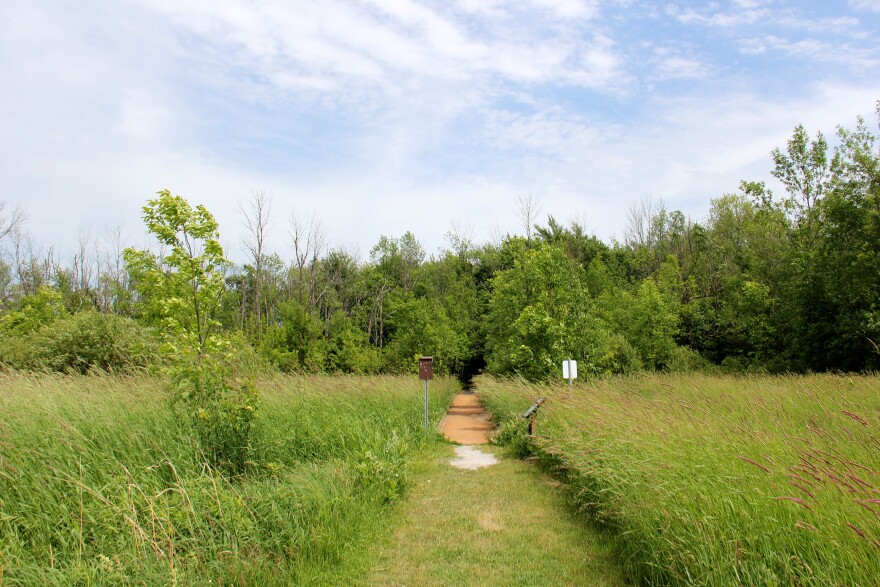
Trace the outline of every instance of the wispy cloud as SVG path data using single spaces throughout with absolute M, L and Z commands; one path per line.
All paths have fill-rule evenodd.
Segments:
M 783 52 L 791 56 L 807 60 L 813 63 L 829 63 L 841 65 L 856 71 L 863 71 L 867 68 L 872 68 L 880 64 L 880 47 L 855 46 L 848 42 L 834 42 L 811 38 L 796 40 L 791 40 L 772 35 L 761 38 L 748 38 L 740 41 L 740 51 L 745 54 L 755 55 L 764 53 L 769 50 Z
M 710 3 L 703 9 L 683 8 L 676 4 L 667 4 L 666 9 L 666 14 L 685 24 L 699 24 L 725 28 L 730 28 L 754 24 L 767 18 L 771 11 L 762 2 L 741 0 L 732 2 L 728 10 L 721 10 L 717 3 Z
M 876 12 L 880 12 L 880 0 L 850 0 L 849 4 L 853 7 L 858 10 L 863 10 Z
M 530 191 L 544 198 L 546 211 L 562 218 L 584 212 L 604 238 L 620 230 L 629 203 L 652 194 L 698 218 L 712 197 L 736 188 L 739 178 L 766 177 L 769 150 L 783 143 L 798 121 L 826 132 L 869 110 L 880 95 L 880 84 L 864 73 L 877 68 L 878 44 L 870 34 L 874 1 L 820 11 L 785 0 L 741 0 L 728 3 L 657 5 L 646 0 L 455 0 L 328 0 L 321 2 L 222 0 L 127 0 L 117 4 L 89 0 L 73 8 L 46 0 L 9 0 L 0 10 L 0 77 L 9 81 L 0 96 L 5 131 L 0 138 L 0 179 L 10 200 L 26 206 L 44 240 L 55 242 L 79 223 L 114 224 L 121 219 L 136 228 L 142 200 L 164 186 L 206 204 L 216 212 L 229 242 L 237 242 L 236 201 L 257 187 L 273 194 L 279 219 L 291 209 L 314 209 L 323 216 L 334 241 L 368 250 L 380 234 L 414 230 L 433 250 L 453 218 L 475 219 L 478 239 L 494 218 L 504 230 L 514 230 L 513 199 Z
M 215 3 L 185 3 L 151 0 L 147 5 L 170 16 L 182 30 L 252 62 L 267 82 L 283 88 L 328 88 L 380 85 L 405 74 L 425 79 L 467 81 L 489 74 L 516 82 L 581 84 L 599 90 L 618 80 L 620 61 L 613 53 L 613 41 L 599 33 L 584 38 L 572 33 L 572 19 L 590 20 L 597 10 L 593 4 L 568 0 L 534 2 L 534 10 L 525 15 L 491 7 L 479 14 L 484 20 L 477 24 L 475 33 L 455 13 L 450 18 L 442 12 L 408 0 L 378 1 L 360 4 L 332 1 L 295 6 L 284 2 L 267 2 L 255 10 L 242 0 L 225 0 Z
M 662 78 L 680 79 L 697 78 L 705 77 L 707 71 L 705 65 L 697 60 L 673 56 L 664 58 L 660 61 L 659 72 Z

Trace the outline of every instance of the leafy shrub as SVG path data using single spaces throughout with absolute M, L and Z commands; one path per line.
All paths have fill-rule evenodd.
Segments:
M 396 500 L 404 491 L 408 483 L 408 477 L 406 469 L 408 450 L 407 440 L 398 434 L 397 430 L 393 430 L 380 452 L 376 453 L 370 450 L 366 451 L 354 467 L 355 478 L 357 485 L 375 495 L 381 496 L 384 503 L 389 503 Z
M 332 372 L 353 373 L 359 374 L 372 373 L 378 373 L 382 365 L 382 359 L 381 350 L 371 345 L 369 341 L 369 335 L 355 325 L 353 321 L 342 312 L 336 312 L 332 318 L 330 327 L 331 337 L 328 343 L 327 348 L 325 369 Z
M 21 300 L 19 309 L 8 313 L 0 319 L 0 334 L 8 336 L 21 336 L 33 333 L 58 319 L 68 315 L 64 305 L 63 295 L 55 289 L 47 286 L 41 286 L 36 294 L 27 296 Z
M 685 373 L 696 372 L 702 372 L 711 370 L 712 366 L 710 362 L 703 357 L 697 352 L 687 347 L 676 346 L 671 352 L 665 369 L 672 372 L 681 372 Z
M 278 304 L 279 322 L 268 329 L 261 346 L 262 353 L 269 362 L 285 373 L 316 371 L 320 370 L 323 361 L 322 324 L 296 301 L 292 300 Z
M 0 356 L 0 360 L 8 366 L 20 369 L 86 373 L 95 368 L 110 372 L 129 372 L 159 362 L 158 343 L 152 332 L 129 318 L 112 315 L 104 315 L 90 309 L 74 315 L 55 319 L 38 330 L 24 335 L 6 335 Z
M 643 364 L 638 351 L 623 334 L 615 334 L 610 337 L 608 345 L 608 351 L 599 365 L 600 369 L 600 373 L 625 374 L 631 374 L 639 371 L 643 369 Z
M 509 413 L 507 417 L 502 420 L 500 425 L 490 438 L 491 443 L 497 445 L 505 447 L 511 454 L 517 458 L 526 458 L 532 455 L 532 446 L 528 434 L 528 425 L 526 421 L 520 418 L 518 414 L 513 413 Z
M 151 332 L 129 318 L 112 315 L 105 315 L 90 310 L 78 313 L 41 330 L 35 341 L 41 357 L 41 362 L 53 371 L 86 373 L 94 367 L 107 371 L 126 371 L 145 367 L 158 361 L 158 345 Z

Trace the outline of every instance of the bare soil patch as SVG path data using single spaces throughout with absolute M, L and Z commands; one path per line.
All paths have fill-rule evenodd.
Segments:
M 441 425 L 441 430 L 446 438 L 450 441 L 465 445 L 484 444 L 488 443 L 489 434 L 495 427 L 488 412 L 486 412 L 477 396 L 471 392 L 465 391 L 456 395 Z

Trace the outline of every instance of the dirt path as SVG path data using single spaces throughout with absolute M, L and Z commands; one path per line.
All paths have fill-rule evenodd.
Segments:
M 494 424 L 477 397 L 472 391 L 466 390 L 456 395 L 441 424 L 441 431 L 448 440 L 464 445 L 487 444 L 490 431 L 494 429 Z

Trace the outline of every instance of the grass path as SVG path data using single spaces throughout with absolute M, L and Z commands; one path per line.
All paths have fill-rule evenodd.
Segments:
M 396 528 L 386 543 L 376 546 L 375 565 L 363 585 L 580 585 L 613 586 L 626 584 L 611 554 L 611 543 L 590 529 L 585 522 L 574 517 L 563 496 L 534 465 L 504 457 L 499 448 L 486 446 L 480 449 L 502 457 L 500 464 L 476 470 L 459 470 L 448 463 L 454 457 L 452 445 L 438 445 L 419 462 L 413 474 L 413 486 L 404 501 L 398 505 L 392 523 Z

